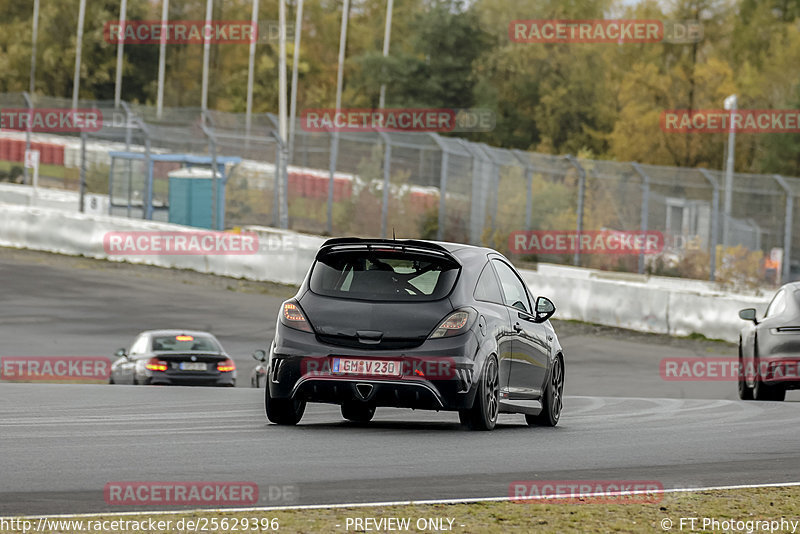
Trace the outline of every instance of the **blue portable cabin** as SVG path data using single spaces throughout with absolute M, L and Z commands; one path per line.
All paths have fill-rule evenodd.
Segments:
M 110 151 L 111 163 L 109 178 L 109 214 L 155 220 L 208 228 L 212 228 L 212 179 L 210 170 L 213 164 L 213 157 L 184 154 L 150 154 L 149 160 L 144 152 Z M 225 167 L 241 163 L 241 157 L 217 156 L 217 207 L 216 230 L 224 230 L 225 202 L 225 190 L 228 177 Z M 154 179 L 154 162 L 166 162 L 177 163 L 189 171 L 185 177 L 173 170 L 168 179 Z M 208 168 L 208 177 L 191 170 Z

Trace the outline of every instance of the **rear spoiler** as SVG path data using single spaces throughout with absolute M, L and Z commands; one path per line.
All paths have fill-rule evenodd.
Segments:
M 363 248 L 369 250 L 391 248 L 396 249 L 429 253 L 445 257 L 455 263 L 459 263 L 449 250 L 437 243 L 428 241 L 416 240 L 409 239 L 405 240 L 383 239 L 366 239 L 350 237 L 334 238 L 325 241 L 315 256 L 317 260 L 332 252 L 346 250 L 357 250 Z
M 195 351 L 187 350 L 183 351 L 161 350 L 151 352 L 159 357 L 165 356 L 163 357 L 174 356 L 180 357 L 195 356 L 211 356 L 220 357 L 226 355 L 222 352 L 202 351 Z

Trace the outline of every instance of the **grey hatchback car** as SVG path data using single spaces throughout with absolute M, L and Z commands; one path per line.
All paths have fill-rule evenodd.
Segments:
M 260 350 L 254 357 L 262 362 L 253 373 L 254 385 L 265 384 L 265 412 L 271 423 L 297 425 L 308 402 L 339 404 L 344 418 L 361 424 L 371 420 L 378 406 L 457 411 L 462 423 L 473 429 L 490 430 L 495 427 L 499 413 L 522 413 L 530 425 L 556 426 L 561 414 L 564 382 L 564 354 L 549 319 L 556 309 L 547 297 L 533 298 L 519 273 L 505 257 L 491 249 L 459 244 L 413 240 L 339 238 L 327 240 L 321 247 L 296 296 L 282 304 L 269 354 Z

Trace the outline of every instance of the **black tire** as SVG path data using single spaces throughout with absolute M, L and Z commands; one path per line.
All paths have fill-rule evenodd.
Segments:
M 265 387 L 265 410 L 267 418 L 270 422 L 280 425 L 285 425 L 292 426 L 297 424 L 302 418 L 306 405 L 305 400 L 293 399 L 277 399 L 270 396 L 269 386 Z
M 551 374 L 542 397 L 542 411 L 537 415 L 526 415 L 525 420 L 529 426 L 544 426 L 555 427 L 559 421 L 563 406 L 564 370 L 564 365 L 562 357 L 560 355 L 556 357 Z
M 765 384 L 761 379 L 760 374 L 760 364 L 757 358 L 754 360 L 755 366 L 755 381 L 753 389 L 753 398 L 758 401 L 785 401 L 786 389 L 779 385 L 774 386 Z
M 499 413 L 499 373 L 497 360 L 494 356 L 490 356 L 485 363 L 472 408 L 459 413 L 461 421 L 472 430 L 490 431 L 496 426 Z
M 341 404 L 341 410 L 342 416 L 347 420 L 358 423 L 367 423 L 372 420 L 376 410 L 376 407 L 363 402 L 352 401 Z
M 741 400 L 753 400 L 753 388 L 749 387 L 746 382 L 745 370 L 743 360 L 741 342 L 740 340 L 739 349 L 739 365 L 738 388 L 738 395 Z

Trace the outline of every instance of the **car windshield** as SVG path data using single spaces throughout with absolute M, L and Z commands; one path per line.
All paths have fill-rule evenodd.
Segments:
M 152 340 L 152 351 L 171 351 L 175 352 L 186 351 L 199 351 L 220 352 L 221 349 L 217 342 L 209 336 L 185 335 L 169 335 L 165 336 L 154 336 Z
M 318 260 L 312 271 L 310 282 L 310 290 L 320 295 L 368 300 L 387 300 L 420 301 L 437 300 L 449 294 L 459 273 L 459 265 L 445 257 L 388 250 L 390 251 L 352 251 L 331 253 Z

